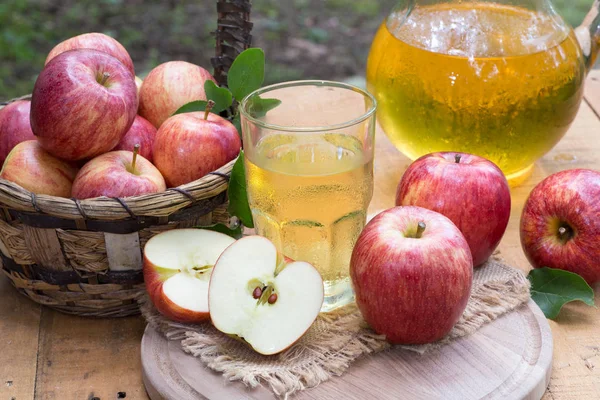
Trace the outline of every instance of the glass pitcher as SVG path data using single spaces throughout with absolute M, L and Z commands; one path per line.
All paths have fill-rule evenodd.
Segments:
M 600 35 L 599 0 L 595 1 L 583 25 L 574 30 L 557 14 L 549 0 L 498 0 L 494 1 L 428 0 L 401 0 L 380 27 L 373 41 L 367 64 L 367 86 L 379 101 L 378 119 L 384 131 L 398 149 L 412 159 L 433 151 L 460 151 L 473 153 L 490 159 L 500 167 L 514 186 L 529 175 L 534 162 L 551 149 L 563 136 L 577 113 L 583 94 L 583 84 L 586 72 L 594 63 Z

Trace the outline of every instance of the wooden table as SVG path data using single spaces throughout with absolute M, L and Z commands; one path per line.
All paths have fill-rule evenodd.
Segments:
M 66 315 L 38 305 L 19 295 L 3 274 L 0 278 L 0 400 L 53 399 L 147 399 L 142 382 L 139 348 L 145 322 L 139 317 L 105 320 L 83 318 Z M 556 321 L 550 321 L 554 339 L 554 358 L 552 379 L 543 400 L 576 399 L 600 399 L 600 311 L 579 303 L 571 303 L 565 307 Z M 519 187 L 512 190 L 512 213 L 508 228 L 500 246 L 501 253 L 508 262 L 526 272 L 530 267 L 521 249 L 518 232 L 519 218 L 523 204 L 532 187 L 547 175 L 561 170 L 580 167 L 600 170 L 600 71 L 595 71 L 588 77 L 585 100 L 571 129 L 555 149 L 536 164 L 532 177 Z M 397 183 L 409 163 L 408 159 L 397 152 L 382 132 L 378 132 L 375 168 L 375 194 L 371 206 L 372 210 L 391 207 Z M 600 307 L 600 283 L 595 287 L 596 305 Z

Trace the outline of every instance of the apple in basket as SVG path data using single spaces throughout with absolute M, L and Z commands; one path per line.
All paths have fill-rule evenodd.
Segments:
M 520 237 L 524 252 L 534 268 L 547 267 L 561 269 L 579 274 L 590 284 L 600 281 L 600 172 L 587 169 L 572 169 L 556 173 L 544 179 L 531 191 L 523 209 L 520 222 Z
M 100 51 L 85 49 L 64 52 L 55 57 L 47 64 L 38 77 L 34 86 L 31 103 L 31 127 L 43 148 L 56 157 L 74 161 L 93 157 L 113 149 L 130 128 L 136 115 L 138 103 L 134 76 L 118 59 Z
M 30 127 L 30 115 L 31 101 L 21 100 L 9 104 L 0 110 L 0 165 L 3 164 L 8 154 L 17 144 L 26 140 L 36 139 Z
M 8 155 L 0 173 L 0 178 L 16 183 L 28 191 L 38 194 L 44 194 L 62 197 L 71 197 L 72 183 L 77 173 L 77 168 L 70 163 L 55 157 L 45 151 L 39 144 L 37 140 L 27 140 L 16 145 Z
M 133 62 L 128 52 L 118 41 L 111 37 L 102 33 L 91 32 L 79 35 L 66 40 L 58 44 L 51 50 L 46 59 L 45 64 L 46 65 L 56 56 L 70 50 L 81 49 L 92 49 L 106 53 L 116 58 L 134 75 L 135 74 Z
M 228 246 L 235 242 L 233 238 L 221 233 L 199 229 L 175 229 L 158 234 L 151 238 L 144 247 L 144 254 L 143 273 L 147 291 L 152 302 L 160 313 L 172 320 L 180 322 L 198 322 L 209 318 L 208 303 L 208 289 L 212 268 L 220 255 Z
M 365 320 L 377 333 L 385 335 L 389 342 L 404 344 L 420 344 L 434 342 L 444 337 L 458 321 L 466 307 L 470 293 L 473 275 L 473 264 L 468 244 L 461 232 L 448 218 L 436 212 L 416 206 L 402 206 L 389 209 L 379 214 L 369 222 L 361 233 L 353 250 L 350 265 L 350 274 L 358 306 Z
M 210 80 L 217 82 L 208 71 L 201 67 L 184 61 L 171 61 L 159 65 L 150 71 L 144 80 L 139 93 L 139 114 L 148 120 L 157 128 L 182 106 L 192 101 L 201 100 L 207 100 L 204 88 L 205 81 Z
M 83 166 L 75 178 L 72 189 L 72 198 L 83 199 L 103 196 L 110 197 L 125 197 L 165 191 L 166 187 L 163 177 L 153 164 L 144 158 L 138 155 L 138 145 L 136 145 L 133 152 L 122 150 L 105 153 L 92 159 Z
M 423 207 L 441 213 L 450 219 L 460 230 L 469 244 L 473 259 L 474 266 L 479 266 L 486 261 L 498 245 L 506 229 L 510 217 L 511 201 L 508 183 L 500 169 L 494 163 L 484 158 L 466 153 L 442 152 L 428 154 L 418 159 L 409 166 L 398 185 L 396 197 L 396 205 L 410 205 Z
M 306 262 L 290 260 L 279 255 L 273 243 L 264 237 L 256 236 L 248 236 L 237 241 L 227 248 L 221 255 L 214 266 L 208 292 L 208 302 L 212 324 L 220 331 L 241 338 L 259 353 L 266 355 L 276 354 L 288 348 L 306 332 L 318 316 L 324 299 L 324 289 L 321 275 L 312 265 Z
M 137 143 L 139 146 L 139 155 L 151 162 L 153 161 L 153 155 L 152 151 L 157 131 L 155 127 L 150 122 L 137 114 L 134 121 L 130 128 L 113 150 L 130 150 L 134 148 Z
M 163 175 L 168 186 L 173 187 L 194 181 L 219 168 L 235 158 L 239 153 L 241 146 L 241 140 L 234 125 L 225 119 L 215 114 L 209 112 L 208 106 L 206 112 L 197 112 L 185 113 L 172 116 L 159 127 L 153 149 L 153 162 Z

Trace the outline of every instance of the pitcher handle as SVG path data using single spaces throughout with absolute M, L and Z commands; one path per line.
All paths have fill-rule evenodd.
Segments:
M 586 70 L 588 71 L 594 64 L 598 55 L 600 42 L 600 0 L 595 0 L 590 10 L 584 19 L 581 25 L 574 30 L 585 59 Z

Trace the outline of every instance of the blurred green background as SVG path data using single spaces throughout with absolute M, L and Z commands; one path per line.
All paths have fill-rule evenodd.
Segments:
M 214 39 L 210 33 L 216 29 L 216 2 L 207 0 L 183 1 L 170 0 L 154 1 L 130 0 L 0 0 L 0 100 L 13 98 L 31 92 L 35 80 L 44 63 L 47 53 L 60 41 L 84 32 L 103 32 L 116 38 L 127 48 L 134 61 L 137 74 L 142 77 L 157 64 L 170 60 L 187 60 L 212 70 L 209 59 L 214 53 Z M 378 25 L 395 4 L 397 0 L 255 0 L 253 6 L 253 45 L 264 48 L 267 58 L 267 83 L 303 78 L 342 79 L 363 75 L 370 43 Z M 554 4 L 563 17 L 573 25 L 579 24 L 592 4 L 592 0 L 557 0 Z

